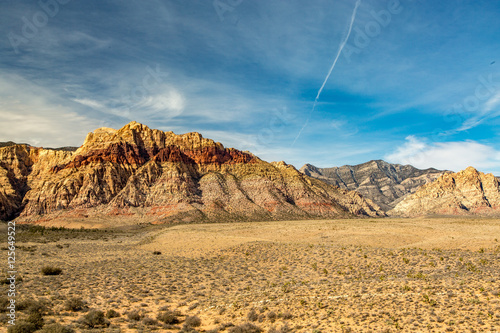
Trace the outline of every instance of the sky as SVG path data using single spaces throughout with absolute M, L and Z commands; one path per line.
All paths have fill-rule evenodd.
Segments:
M 306 163 L 321 167 L 352 165 L 375 159 L 418 167 L 458 171 L 469 166 L 500 176 L 500 19 L 500 0 L 336 0 L 287 1 L 267 0 L 130 0 L 126 1 L 110 0 L 2 0 L 0 6 L 0 141 L 12 141 L 47 147 L 80 146 L 88 133 L 100 127 L 119 128 L 133 120 L 154 128 L 181 134 L 196 131 L 229 147 L 250 151 L 266 161 L 283 160 L 299 168 Z

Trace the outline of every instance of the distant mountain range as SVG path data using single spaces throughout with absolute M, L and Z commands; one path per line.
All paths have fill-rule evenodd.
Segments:
M 370 199 L 384 210 L 388 211 L 392 209 L 406 196 L 416 191 L 419 187 L 436 179 L 447 171 L 437 170 L 432 168 L 423 170 L 418 169 L 410 165 L 391 164 L 381 160 L 374 160 L 361 164 L 327 168 L 319 168 L 309 164 L 304 165 L 300 170 L 304 174 L 323 181 L 329 184 L 345 189 L 357 191 L 366 198 Z
M 386 216 L 379 207 L 356 192 L 341 189 L 305 175 L 283 162 L 268 163 L 249 153 L 225 147 L 220 143 L 204 138 L 197 132 L 181 135 L 151 129 L 139 123 L 131 122 L 119 130 L 102 128 L 89 133 L 81 148 L 46 149 L 9 143 L 0 148 L 0 219 L 16 219 L 21 222 L 44 222 L 54 220 L 105 218 L 111 216 L 137 222 L 165 223 L 172 222 L 307 219 L 316 218 L 346 218 L 358 216 Z
M 75 151 L 79 148 L 77 147 L 68 146 L 66 147 L 53 148 L 45 147 L 44 149 L 48 150 L 63 151 Z M 22 145 L 31 147 L 31 145 L 24 143 L 17 143 L 10 141 L 6 142 L 0 142 L 0 148 L 5 147 L 13 146 L 18 145 Z
M 98 221 L 112 217 L 120 223 L 228 222 L 239 221 L 400 216 L 405 217 L 428 215 L 477 215 L 500 216 L 500 181 L 491 174 L 486 175 L 471 167 L 457 173 L 443 170 L 429 169 L 421 170 L 409 165 L 392 164 L 377 160 L 357 165 L 326 168 L 320 168 L 307 164 L 298 170 L 284 162 L 267 162 L 250 153 L 228 148 L 195 132 L 182 135 L 151 129 L 134 121 L 119 129 L 101 128 L 89 133 L 81 147 L 43 148 L 9 142 L 0 143 L 0 219 L 42 223 L 76 221 Z
M 420 187 L 416 192 L 406 197 L 400 202 L 396 206 L 393 210 L 389 211 L 389 215 L 400 216 L 405 216 L 409 217 L 427 215 L 469 215 L 500 216 L 500 187 L 499 180 L 491 174 L 485 174 L 472 167 L 471 167 L 456 173 L 447 173 L 442 175 L 437 179 Z

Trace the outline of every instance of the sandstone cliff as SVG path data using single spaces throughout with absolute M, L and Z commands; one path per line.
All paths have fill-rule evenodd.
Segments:
M 491 174 L 485 174 L 476 170 L 472 166 L 457 173 L 448 173 L 441 176 L 433 182 L 425 185 L 420 188 L 413 194 L 407 197 L 388 213 L 397 216 L 445 215 L 500 215 L 500 187 L 498 179 Z
M 347 165 L 339 167 L 325 168 L 318 168 L 309 164 L 304 165 L 300 170 L 304 174 L 321 180 L 329 184 L 350 190 L 358 191 L 364 197 L 370 199 L 379 206 L 386 211 L 391 209 L 407 195 L 414 192 L 421 186 L 434 180 L 445 172 L 434 169 L 421 170 L 409 165 L 405 165 L 391 164 L 381 160 L 375 160 L 357 165 Z
M 0 148 L 0 218 L 11 218 L 19 215 L 19 221 L 36 221 L 68 217 L 135 216 L 144 221 L 168 222 L 252 220 L 342 217 L 357 216 L 381 216 L 385 215 L 372 201 L 363 199 L 358 193 L 340 189 L 304 175 L 284 162 L 268 163 L 249 153 L 225 147 L 220 143 L 204 138 L 198 133 L 189 133 L 182 135 L 150 129 L 142 124 L 132 122 L 120 129 L 101 128 L 89 134 L 79 149 L 50 150 L 22 145 L 16 145 Z

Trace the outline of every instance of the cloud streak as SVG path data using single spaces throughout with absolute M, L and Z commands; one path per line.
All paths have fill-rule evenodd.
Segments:
M 385 159 L 389 162 L 403 164 L 409 164 L 419 168 L 428 168 L 432 167 L 443 170 L 459 171 L 465 169 L 469 166 L 473 166 L 483 172 L 491 172 L 498 176 L 500 173 L 500 151 L 490 146 L 472 140 L 452 142 L 446 142 L 428 143 L 424 140 L 413 136 L 408 136 L 405 143 L 399 147 L 392 153 L 385 156 Z
M 316 107 L 321 94 L 337 62 L 339 57 L 349 38 L 351 33 L 353 24 L 355 20 L 356 14 L 361 0 L 357 0 L 352 14 L 348 31 L 344 39 L 339 46 L 337 54 L 330 68 L 328 73 L 319 89 L 309 116 L 292 143 L 292 147 L 300 136 L 302 132 L 308 124 L 311 117 Z

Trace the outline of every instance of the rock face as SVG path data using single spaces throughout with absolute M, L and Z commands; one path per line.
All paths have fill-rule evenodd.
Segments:
M 8 220 L 17 216 L 23 209 L 25 205 L 25 197 L 34 184 L 38 182 L 37 177 L 40 175 L 46 175 L 49 168 L 70 157 L 71 153 L 53 150 L 47 150 L 40 148 L 31 147 L 25 144 L 9 144 L 0 149 L 0 219 Z
M 397 203 L 407 195 L 414 192 L 421 186 L 436 179 L 445 172 L 434 169 L 421 170 L 409 165 L 405 165 L 391 164 L 381 160 L 368 161 L 370 162 L 357 165 L 347 165 L 339 167 L 325 168 L 318 168 L 309 164 L 304 165 L 300 170 L 304 174 L 321 180 L 329 184 L 337 186 L 341 188 L 358 191 L 364 197 L 370 199 L 384 210 L 387 211 L 395 207 Z
M 479 215 L 500 216 L 500 187 L 498 179 L 491 174 L 485 174 L 476 170 L 472 166 L 457 173 L 448 173 L 443 175 L 431 183 L 425 185 L 420 188 L 413 194 L 407 197 L 397 205 L 394 209 L 389 212 L 390 215 L 401 216 L 442 215 Z
M 358 193 L 340 189 L 304 175 L 291 166 L 283 162 L 268 163 L 249 153 L 225 147 L 220 143 L 204 138 L 198 133 L 189 133 L 182 135 L 150 129 L 142 124 L 131 122 L 119 130 L 101 128 L 88 135 L 83 145 L 75 151 L 71 149 L 50 150 L 22 145 L 11 145 L 0 149 L 0 219 L 6 219 L 18 216 L 19 221 L 35 221 L 68 217 L 134 216 L 147 221 L 168 222 L 255 220 L 348 217 L 357 215 L 374 216 L 385 216 L 379 207 L 369 200 L 363 199 Z

